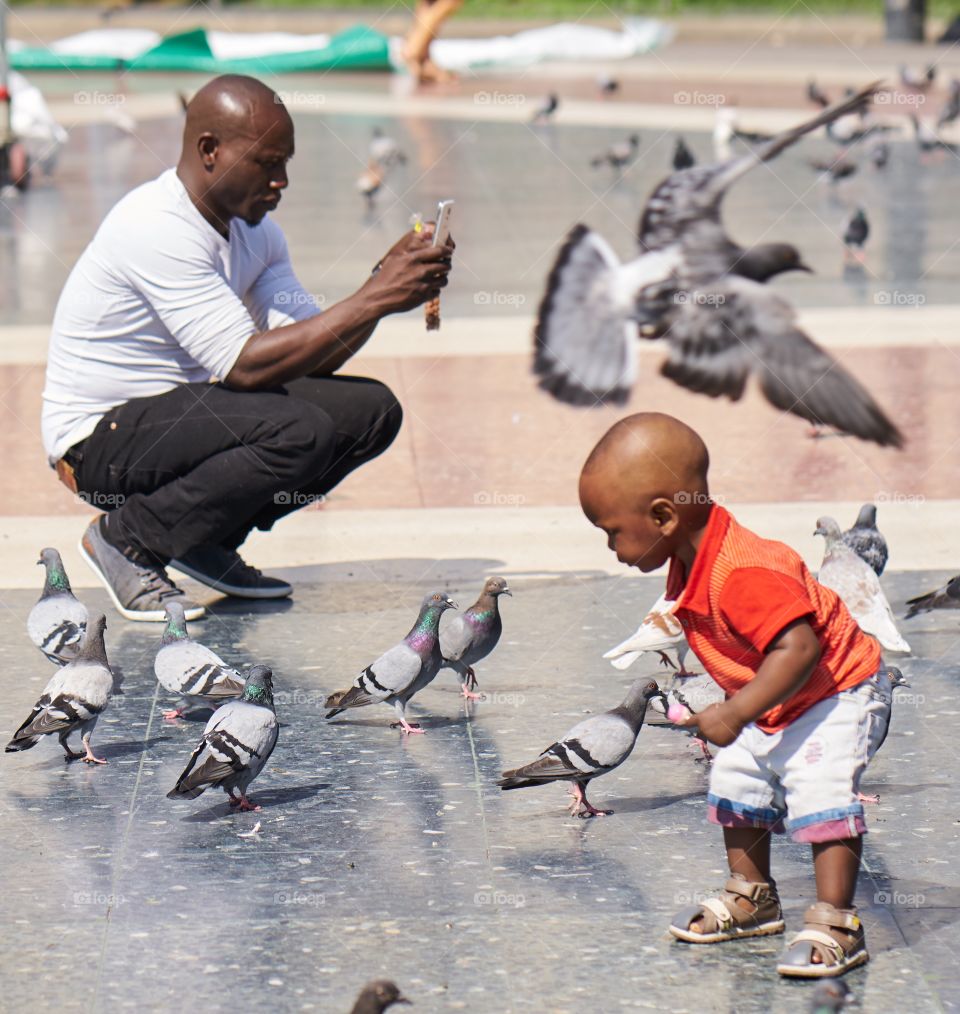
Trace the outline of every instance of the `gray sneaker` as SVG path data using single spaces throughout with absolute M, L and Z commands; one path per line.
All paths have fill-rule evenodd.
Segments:
M 170 566 L 184 574 L 224 594 L 246 599 L 276 599 L 292 595 L 292 586 L 283 580 L 263 575 L 260 571 L 246 563 L 237 552 L 218 545 L 207 544 L 195 547 L 178 559 L 171 560 Z
M 180 589 L 170 580 L 162 566 L 148 564 L 132 559 L 106 541 L 101 529 L 104 516 L 95 519 L 87 528 L 79 544 L 80 552 L 106 588 L 117 610 L 129 621 L 166 622 L 165 606 L 172 602 L 181 602 L 186 620 L 200 619 L 205 613 L 205 608 L 188 600 Z

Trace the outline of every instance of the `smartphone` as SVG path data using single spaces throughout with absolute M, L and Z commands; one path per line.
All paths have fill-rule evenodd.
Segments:
M 450 227 L 450 216 L 455 201 L 451 199 L 446 200 L 441 200 L 438 204 L 435 229 L 434 231 L 432 245 L 437 246 L 444 245 L 449 237 Z

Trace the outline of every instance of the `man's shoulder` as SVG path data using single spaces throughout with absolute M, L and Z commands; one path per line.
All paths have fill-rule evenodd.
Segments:
M 167 231 L 174 230 L 190 234 L 197 232 L 181 197 L 171 178 L 175 171 L 171 169 L 131 190 L 115 204 L 105 217 L 97 233 L 143 245 L 145 235 L 155 239 L 157 230 Z

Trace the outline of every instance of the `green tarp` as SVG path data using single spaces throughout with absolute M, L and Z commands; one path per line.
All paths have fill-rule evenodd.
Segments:
M 45 48 L 24 48 L 10 54 L 11 65 L 18 70 L 114 70 L 184 71 L 215 74 L 226 73 L 272 74 L 338 69 L 347 70 L 390 70 L 388 37 L 372 29 L 357 25 L 332 37 L 325 48 L 298 52 L 282 52 L 238 59 L 217 59 L 212 52 L 204 29 L 196 29 L 166 37 L 158 45 L 134 58 L 126 60 L 106 56 L 61 54 Z

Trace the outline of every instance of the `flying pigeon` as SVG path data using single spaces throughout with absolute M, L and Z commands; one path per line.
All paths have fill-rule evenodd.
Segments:
M 476 698 L 481 696 L 472 692 L 478 687 L 473 666 L 491 653 L 501 637 L 502 625 L 498 603 L 500 594 L 513 597 L 505 579 L 500 577 L 490 577 L 486 581 L 477 602 L 462 613 L 451 613 L 441 618 L 439 629 L 439 641 L 444 667 L 454 668 L 460 680 L 462 694 L 467 698 Z
M 630 637 L 605 653 L 603 657 L 610 660 L 612 665 L 619 669 L 626 669 L 646 651 L 656 652 L 660 656 L 661 664 L 675 669 L 680 677 L 694 675 L 685 669 L 684 661 L 689 649 L 682 627 L 673 614 L 674 601 L 668 600 L 665 591 L 650 609 L 638 628 Z M 677 661 L 676 666 L 666 652 L 672 649 L 676 651 Z
M 389 980 L 375 980 L 370 982 L 363 988 L 351 1010 L 351 1014 L 381 1014 L 394 1004 L 405 1004 L 410 1005 L 411 1001 L 402 995 L 397 985 Z
M 99 716 L 106 708 L 112 693 L 114 680 L 106 655 L 103 636 L 106 625 L 104 614 L 91 612 L 88 617 L 85 636 L 78 655 L 54 674 L 30 714 L 5 748 L 6 752 L 17 752 L 33 748 L 42 736 L 56 732 L 67 760 L 82 759 L 85 763 L 106 764 L 106 760 L 96 757 L 91 749 L 90 740 Z M 74 730 L 79 730 L 85 753 L 71 751 L 68 740 Z
M 888 559 L 888 547 L 885 539 L 876 526 L 877 508 L 873 503 L 863 504 L 853 526 L 842 535 L 843 542 L 856 552 L 874 570 L 878 577 L 882 575 Z
M 633 133 L 626 140 L 615 143 L 600 155 L 592 158 L 590 163 L 592 167 L 598 168 L 606 164 L 618 171 L 622 171 L 626 167 L 635 159 L 639 147 L 640 139 L 639 134 Z
M 870 226 L 864 209 L 858 207 L 847 223 L 843 238 L 845 259 L 854 261 L 861 264 L 864 259 L 864 246 L 870 232 Z
M 405 638 L 364 669 L 351 687 L 327 696 L 324 706 L 331 709 L 325 717 L 330 719 L 349 708 L 361 707 L 376 703 L 393 704 L 400 720 L 393 726 L 399 725 L 405 734 L 422 733 L 420 726 L 406 722 L 405 711 L 407 703 L 434 679 L 443 663 L 439 642 L 438 627 L 441 614 L 444 610 L 458 607 L 445 593 L 437 592 L 424 597 L 416 623 Z
M 944 585 L 934 591 L 906 600 L 909 608 L 905 618 L 909 619 L 919 613 L 939 609 L 953 609 L 960 608 L 960 574 L 951 579 Z
M 27 631 L 31 640 L 49 660 L 58 665 L 64 665 L 77 656 L 87 624 L 87 609 L 73 594 L 59 552 L 52 548 L 44 548 L 37 563 L 44 565 L 46 574 L 41 597 L 28 614 Z
M 385 134 L 380 127 L 374 127 L 369 149 L 369 161 L 377 164 L 385 169 L 389 169 L 396 165 L 404 165 L 408 159 L 396 140 Z
M 634 683 L 622 704 L 611 711 L 590 717 L 570 729 L 563 738 L 542 752 L 539 759 L 516 769 L 504 772 L 497 784 L 504 790 L 535 786 L 557 781 L 570 781 L 572 785 L 570 813 L 582 817 L 609 815 L 614 811 L 596 809 L 586 799 L 586 786 L 592 779 L 617 767 L 629 757 L 643 722 L 648 702 L 654 697 L 665 699 L 656 682 L 643 677 Z
M 903 437 L 860 383 L 800 330 L 793 307 L 757 280 L 802 266 L 795 249 L 786 244 L 771 244 L 744 251 L 728 237 L 720 220 L 720 204 L 730 184 L 834 116 L 854 107 L 875 91 L 870 87 L 749 153 L 725 163 L 672 174 L 651 194 L 639 226 L 640 257 L 623 265 L 605 239 L 580 223 L 570 231 L 550 272 L 536 322 L 534 366 L 541 387 L 557 399 L 576 405 L 624 404 L 636 377 L 635 335 L 666 340 L 669 355 L 660 373 L 692 391 L 739 401 L 751 373 L 757 372 L 764 396 L 777 408 L 886 446 L 902 446 Z
M 832 517 L 820 517 L 814 534 L 824 536 L 826 540 L 826 551 L 818 576 L 819 582 L 837 593 L 863 631 L 877 639 L 884 649 L 909 653 L 910 647 L 897 630 L 889 603 L 881 588 L 878 577 L 870 565 L 860 558 L 854 550 L 844 543 L 839 525 Z
M 154 663 L 154 671 L 160 683 L 169 693 L 215 705 L 227 699 L 238 697 L 244 692 L 244 680 L 240 673 L 229 666 L 211 650 L 188 637 L 183 607 L 180 603 L 171 603 L 165 606 L 167 622 Z M 186 707 L 182 702 L 177 708 L 163 712 L 164 719 L 176 719 L 184 714 Z
M 550 93 L 536 109 L 531 122 L 535 124 L 545 124 L 552 118 L 559 106 L 559 96 L 555 93 Z
M 262 809 L 247 798 L 246 793 L 250 784 L 260 773 L 276 745 L 279 730 L 273 699 L 272 670 L 266 666 L 256 664 L 247 671 L 241 699 L 229 701 L 216 711 L 207 722 L 203 735 L 175 786 L 166 796 L 171 799 L 181 798 L 194 799 L 211 787 L 222 787 L 229 797 L 230 806 L 237 806 L 241 811 Z
M 684 170 L 695 166 L 696 160 L 693 154 L 682 137 L 678 137 L 676 142 L 672 159 L 672 166 L 675 171 Z

